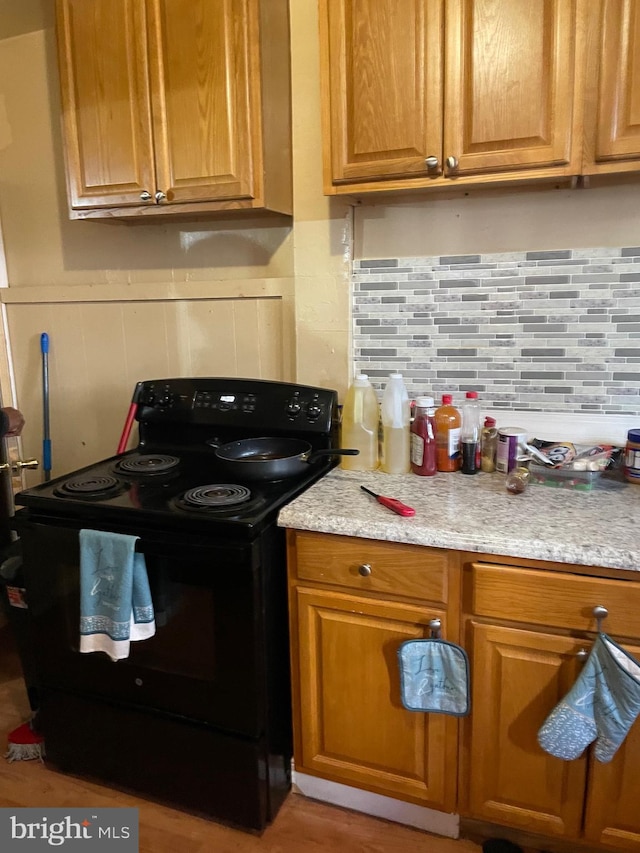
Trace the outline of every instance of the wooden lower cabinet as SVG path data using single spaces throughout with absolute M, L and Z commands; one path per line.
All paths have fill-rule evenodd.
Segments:
M 590 842 L 621 850 L 640 850 L 640 810 L 638 806 L 638 793 L 640 789 L 640 720 L 637 720 L 610 763 L 603 764 L 594 760 L 590 765 L 584 825 L 584 838 Z M 640 645 L 624 644 L 624 648 L 640 662 Z
M 401 701 L 398 650 L 403 641 L 430 637 L 429 621 L 440 619 L 443 637 L 451 639 L 450 631 L 457 631 L 457 615 L 448 623 L 446 603 L 451 558 L 445 550 L 289 531 L 290 596 L 295 770 L 416 804 L 453 812 L 456 804 L 458 719 L 449 715 L 407 711 Z M 427 591 L 431 598 L 422 600 L 417 597 Z
M 288 539 L 295 761 L 297 771 L 451 813 L 519 840 L 556 851 L 601 850 L 640 851 L 640 718 L 633 726 L 611 763 L 598 763 L 589 747 L 577 760 L 565 761 L 546 753 L 537 742 L 537 733 L 549 714 L 576 681 L 597 633 L 595 606 L 608 611 L 602 628 L 640 661 L 640 584 L 632 572 L 600 573 L 593 568 L 465 554 L 445 549 L 289 530 Z M 461 720 L 444 714 L 409 712 L 402 706 L 397 652 L 402 641 L 428 637 L 432 619 L 440 619 L 443 638 L 463 644 L 469 654 L 471 681 L 471 714 Z
M 585 757 L 569 763 L 546 754 L 537 743 L 537 732 L 552 708 L 568 691 L 579 673 L 579 658 L 575 656 L 585 644 L 570 638 L 494 625 L 472 624 L 472 706 L 468 813 L 474 818 L 519 827 L 539 834 L 577 838 L 580 834 L 587 764 Z
M 445 619 L 443 612 L 409 604 L 380 602 L 344 593 L 298 588 L 296 592 L 298 623 L 299 713 L 303 721 L 300 731 L 297 769 L 340 782 L 413 802 L 454 811 L 457 720 L 444 715 L 406 711 L 401 702 L 397 651 L 402 642 L 429 636 L 428 621 L 433 618 Z
M 605 607 L 608 614 L 601 627 L 640 661 L 637 612 L 640 605 L 640 585 L 629 572 L 628 580 L 577 574 L 576 567 L 566 566 L 567 571 L 546 571 L 526 565 L 514 566 L 478 562 L 466 566 L 463 595 L 467 614 L 463 638 L 471 659 L 472 708 L 470 717 L 464 722 L 459 811 L 465 817 L 556 840 L 560 850 L 580 849 L 588 844 L 590 849 L 640 851 L 640 811 L 636 802 L 640 783 L 640 722 L 636 722 L 610 763 L 597 762 L 590 747 L 577 760 L 565 761 L 548 754 L 537 744 L 537 733 L 551 711 L 576 681 L 596 634 L 595 606 Z

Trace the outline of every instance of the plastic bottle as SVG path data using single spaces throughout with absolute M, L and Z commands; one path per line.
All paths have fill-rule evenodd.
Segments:
M 372 471 L 378 467 L 378 437 L 379 407 L 376 394 L 366 374 L 358 374 L 347 392 L 342 414 L 341 433 L 341 447 L 359 449 L 359 456 L 341 456 L 341 467 L 348 470 L 363 471 Z
M 410 407 L 407 389 L 404 384 L 402 374 L 398 373 L 391 373 L 385 388 L 382 399 L 381 414 L 383 437 L 381 465 L 381 470 L 387 473 L 410 473 Z
M 461 416 L 459 410 L 452 405 L 452 394 L 442 394 L 442 405 L 436 409 L 434 417 L 436 428 L 436 448 L 437 470 L 441 472 L 452 472 L 460 469 L 460 446 Z
M 410 453 L 411 469 L 413 473 L 422 476 L 434 476 L 437 471 L 436 457 L 435 424 L 434 417 L 435 411 L 433 397 L 417 397 L 415 416 L 410 428 Z
M 461 472 L 465 474 L 475 474 L 479 469 L 479 458 L 481 419 L 480 405 L 477 392 L 468 390 L 461 411 L 462 420 L 461 429 Z
M 496 426 L 496 419 L 486 415 L 481 435 L 481 471 L 491 473 L 495 471 L 495 463 L 497 446 L 498 432 Z

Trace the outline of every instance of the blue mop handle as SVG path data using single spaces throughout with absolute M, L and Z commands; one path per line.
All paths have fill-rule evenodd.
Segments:
M 41 333 L 41 340 L 42 365 L 43 381 L 43 469 L 46 481 L 50 479 L 51 463 L 51 446 L 49 416 L 49 388 L 48 365 L 49 338 L 47 333 Z

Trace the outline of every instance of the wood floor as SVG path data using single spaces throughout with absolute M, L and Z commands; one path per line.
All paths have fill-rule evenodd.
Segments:
M 295 794 L 289 796 L 272 825 L 260 836 L 242 832 L 94 784 L 54 772 L 37 761 L 8 762 L 0 757 L 0 807 L 76 807 L 83 806 L 106 807 L 138 807 L 140 823 L 140 853 L 300 853 L 327 853 L 332 850 L 341 853 L 467 853 L 480 853 L 481 847 L 469 841 L 442 839 L 417 830 L 313 801 Z M 7 733 L 29 718 L 29 709 L 19 663 L 10 632 L 7 627 L 0 629 L 0 749 L 5 750 Z M 68 723 L 72 737 L 73 720 Z

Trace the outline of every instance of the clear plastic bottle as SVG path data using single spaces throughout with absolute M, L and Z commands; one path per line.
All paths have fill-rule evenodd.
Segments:
M 341 447 L 359 449 L 359 456 L 341 456 L 341 467 L 348 470 L 363 471 L 372 471 L 378 468 L 378 438 L 379 406 L 376 394 L 366 374 L 361 373 L 356 376 L 346 395 L 342 413 L 341 434 Z
M 496 419 L 490 416 L 486 416 L 481 434 L 481 471 L 489 473 L 495 472 L 496 468 L 495 464 L 497 447 L 498 433 L 496 426 Z
M 422 476 L 433 476 L 437 473 L 434 412 L 434 399 L 430 397 L 417 397 L 415 415 L 410 428 L 410 451 L 411 469 L 413 473 Z
M 410 473 L 410 407 L 407 389 L 404 384 L 402 373 L 391 373 L 385 388 L 382 399 L 381 414 L 383 436 L 381 466 L 381 470 L 387 473 Z
M 465 474 L 476 474 L 479 468 L 481 417 L 480 405 L 477 392 L 473 391 L 467 391 L 465 400 L 462 406 L 461 413 L 462 420 L 461 429 L 461 472 Z
M 436 409 L 434 417 L 436 428 L 436 448 L 437 470 L 441 472 L 449 472 L 458 471 L 460 467 L 460 446 L 461 416 L 459 410 L 452 405 L 453 396 L 449 394 L 442 394 L 442 405 Z

